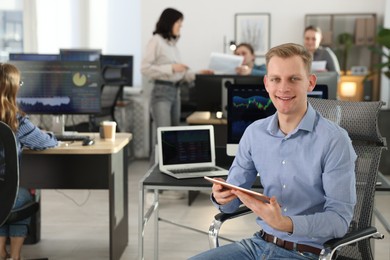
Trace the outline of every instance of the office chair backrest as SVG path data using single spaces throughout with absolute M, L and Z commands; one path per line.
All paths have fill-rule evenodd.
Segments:
M 19 184 L 19 168 L 17 146 L 16 139 L 14 134 L 10 127 L 6 124 L 0 121 L 0 226 L 2 226 L 7 220 L 11 212 L 13 206 L 15 202 Z
M 350 231 L 370 227 L 374 208 L 374 198 L 379 165 L 382 150 L 386 147 L 386 140 L 381 135 L 378 129 L 378 116 L 380 108 L 384 102 L 352 102 L 333 100 L 327 100 L 311 98 L 308 100 L 312 106 L 325 117 L 337 123 L 347 131 L 352 141 L 353 146 L 358 156 L 355 167 L 356 177 L 357 203 L 355 207 L 354 216 L 350 226 Z M 337 259 L 373 259 L 369 238 L 350 245 L 343 247 L 339 252 Z

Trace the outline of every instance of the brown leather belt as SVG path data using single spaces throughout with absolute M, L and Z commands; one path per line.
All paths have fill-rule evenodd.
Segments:
M 280 239 L 261 230 L 260 232 L 260 236 L 266 241 L 274 244 L 280 247 L 284 248 L 288 250 L 293 250 L 301 252 L 307 252 L 312 253 L 318 255 L 321 253 L 321 249 L 307 245 L 294 243 L 292 242 Z

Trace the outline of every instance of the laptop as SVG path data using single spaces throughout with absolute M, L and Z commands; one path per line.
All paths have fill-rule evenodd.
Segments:
M 157 130 L 159 167 L 160 171 L 177 179 L 191 178 L 195 178 L 207 176 L 211 177 L 216 176 L 225 176 L 228 174 L 228 170 L 216 166 L 215 157 L 214 129 L 212 125 L 192 125 L 190 126 L 181 126 L 159 127 Z

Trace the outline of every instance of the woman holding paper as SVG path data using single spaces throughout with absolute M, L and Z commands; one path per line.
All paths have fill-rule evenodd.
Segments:
M 195 78 L 195 73 L 190 70 L 188 65 L 182 62 L 177 44 L 180 37 L 180 33 L 184 17 L 180 11 L 172 8 L 167 8 L 162 12 L 154 30 L 152 38 L 148 42 L 141 65 L 141 70 L 142 74 L 151 80 L 154 84 L 151 94 L 150 100 L 151 108 L 151 116 L 153 120 L 155 134 L 158 127 L 163 126 L 175 126 L 180 124 L 181 103 L 180 96 L 180 87 L 186 84 L 192 84 Z M 151 164 L 154 165 L 154 148 L 151 153 Z M 205 70 L 198 73 L 205 74 L 212 74 L 212 71 Z M 156 137 L 154 139 L 152 148 L 156 142 Z

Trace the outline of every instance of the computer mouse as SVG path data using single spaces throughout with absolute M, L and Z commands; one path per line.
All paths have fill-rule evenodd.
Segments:
M 93 145 L 95 142 L 93 141 L 95 140 L 90 138 L 86 138 L 82 141 L 82 145 L 85 146 Z

